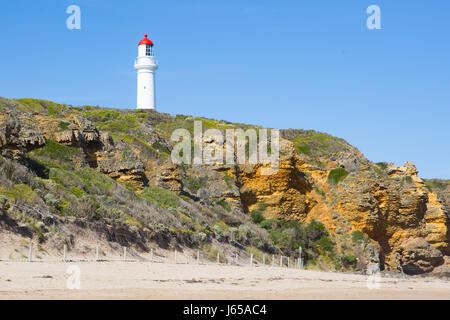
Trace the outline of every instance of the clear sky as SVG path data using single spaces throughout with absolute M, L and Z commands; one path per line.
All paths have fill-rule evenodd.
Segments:
M 270 127 L 314 129 L 343 138 L 358 148 L 373 162 L 392 161 L 399 166 L 409 160 L 415 162 L 423 178 L 450 178 L 450 1 L 446 0 L 369 0 L 279 0 L 221 0 L 162 1 L 141 0 L 125 1 L 99 0 L 17 0 L 2 1 L 0 15 L 0 96 L 11 98 L 32 97 L 76 105 L 95 105 L 120 108 L 134 108 L 136 97 L 136 75 L 133 65 L 137 52 L 137 44 L 145 31 L 155 44 L 156 56 L 160 66 L 156 76 L 157 111 L 173 114 L 188 114 Z M 81 10 L 81 30 L 70 30 L 66 28 L 67 6 L 77 4 Z M 374 3 L 381 8 L 381 30 L 368 30 L 366 8 Z

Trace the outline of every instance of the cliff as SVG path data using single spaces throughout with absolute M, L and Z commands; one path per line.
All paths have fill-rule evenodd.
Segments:
M 34 99 L 13 100 L 0 98 L 0 198 L 1 224 L 4 230 L 37 240 L 43 246 L 55 247 L 62 242 L 77 247 L 79 230 L 92 230 L 107 242 L 134 245 L 138 251 L 146 251 L 154 241 L 161 246 L 202 247 L 213 241 L 225 244 L 224 250 L 241 250 L 295 255 L 299 246 L 303 247 L 306 266 L 342 270 L 365 270 L 369 264 L 378 264 L 381 269 L 416 274 L 428 272 L 447 272 L 449 252 L 450 181 L 421 179 L 414 164 L 409 161 L 400 167 L 385 163 L 374 164 L 346 141 L 321 132 L 298 130 L 281 130 L 280 169 L 273 175 L 261 175 L 262 165 L 174 165 L 169 157 L 174 144 L 169 139 L 174 129 L 185 128 L 192 132 L 195 119 L 203 122 L 203 129 L 247 129 L 253 126 L 179 115 L 173 116 L 152 111 L 107 109 L 87 106 L 75 107 Z

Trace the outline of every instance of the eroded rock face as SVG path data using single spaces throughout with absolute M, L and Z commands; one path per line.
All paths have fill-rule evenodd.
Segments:
M 164 188 L 172 191 L 178 194 L 180 194 L 183 189 L 183 185 L 179 170 L 177 166 L 172 164 L 173 163 L 168 163 L 160 168 L 158 171 L 157 176 L 158 185 Z
M 2 150 L 2 154 L 10 157 L 11 158 L 20 158 L 26 152 L 44 145 L 46 142 L 43 132 L 35 124 L 33 120 L 13 109 L 12 109 L 0 119 L 0 150 Z
M 261 174 L 262 164 L 252 166 L 250 165 L 240 166 L 238 172 L 238 179 L 240 186 L 240 191 L 241 201 L 245 211 L 249 212 L 260 203 L 264 203 L 266 206 L 265 214 L 266 218 L 280 218 L 305 220 L 310 209 L 316 202 L 307 195 L 313 189 L 305 174 L 297 169 L 297 158 L 293 156 L 281 158 L 279 168 L 275 174 L 271 175 L 265 175 Z
M 425 222 L 425 233 L 426 235 L 425 240 L 444 253 L 450 256 L 450 248 L 449 243 L 450 235 L 449 220 L 448 216 L 445 211 L 445 208 L 441 200 L 439 200 L 437 194 L 433 192 L 428 192 L 428 198 L 427 209 L 424 216 Z
M 402 167 L 388 166 L 385 173 L 373 172 L 367 168 L 361 170 L 355 169 L 343 182 L 333 186 L 326 181 L 328 170 L 312 166 L 303 159 L 291 153 L 282 157 L 279 171 L 271 176 L 260 175 L 261 165 L 239 167 L 237 176 L 240 187 L 241 202 L 246 212 L 252 211 L 258 202 L 263 202 L 268 206 L 263 216 L 270 218 L 296 219 L 302 221 L 313 219 L 318 219 L 332 232 L 339 234 L 348 234 L 357 229 L 367 234 L 377 249 L 378 258 L 372 260 L 379 264 L 381 269 L 396 271 L 404 269 L 408 272 L 430 272 L 435 267 L 443 263 L 442 254 L 447 254 L 449 249 L 449 220 L 442 203 L 435 193 L 429 191 L 419 177 L 415 165 L 409 161 Z M 364 162 L 357 157 L 349 163 L 357 163 L 359 167 Z M 330 167 L 335 166 L 338 158 L 345 162 L 343 157 L 336 157 Z M 412 237 L 417 240 L 404 243 Z M 316 190 L 321 190 L 322 195 L 318 195 Z
M 401 266 L 404 272 L 411 275 L 419 274 L 433 271 L 435 267 L 442 265 L 444 261 L 442 253 L 422 238 L 414 238 L 410 239 L 406 239 L 402 244 L 397 251 L 400 252 L 400 258 Z

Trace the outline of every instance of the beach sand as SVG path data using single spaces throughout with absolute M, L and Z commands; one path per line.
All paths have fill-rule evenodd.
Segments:
M 368 289 L 368 276 L 363 275 L 314 271 L 265 266 L 236 266 L 211 264 L 207 265 L 119 261 L 109 262 L 18 262 L 0 261 L 0 299 L 279 299 L 283 300 L 288 299 L 450 299 L 450 281 L 428 278 L 419 278 L 399 279 L 381 277 L 378 289 Z M 67 289 L 67 279 L 72 276 L 67 273 L 68 266 L 79 266 L 81 289 Z M 369 284 L 377 284 L 369 279 Z

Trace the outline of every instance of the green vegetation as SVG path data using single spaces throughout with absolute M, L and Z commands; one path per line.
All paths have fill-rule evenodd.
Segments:
M 386 170 L 388 166 L 388 163 L 386 162 L 379 162 L 375 164 L 381 169 L 384 170 Z
M 356 257 L 354 254 L 349 253 L 342 256 L 341 259 L 343 265 L 349 267 L 355 267 L 357 262 Z
M 25 201 L 30 203 L 38 197 L 38 196 L 28 185 L 22 184 L 15 184 L 12 189 L 8 189 L 3 187 L 4 186 L 0 186 L 0 195 L 2 195 L 11 200 L 16 201 L 17 199 L 21 199 Z
M 233 185 L 234 181 L 234 178 L 227 172 L 223 172 L 224 178 L 225 181 L 228 188 L 229 189 L 231 189 Z
M 156 186 L 152 186 L 144 189 L 140 196 L 157 204 L 161 207 L 170 208 L 178 208 L 179 199 L 177 195 L 170 191 Z
M 404 179 L 405 182 L 409 184 L 413 183 L 412 177 L 410 176 L 405 176 Z
M 208 260 L 213 261 L 217 261 L 217 256 L 219 253 L 219 262 L 221 263 L 225 263 L 228 261 L 227 260 L 224 253 L 222 251 L 215 247 L 208 244 L 204 244 L 202 247 L 202 252 L 203 254 Z
M 261 263 L 263 262 L 263 258 L 264 252 L 260 250 L 259 249 L 252 246 L 247 246 L 246 249 L 248 253 L 249 254 L 253 254 L 254 258 L 255 261 L 259 261 Z M 269 261 L 269 258 L 268 260 L 266 256 L 266 265 Z
M 321 157 L 328 157 L 333 154 L 348 148 L 349 147 L 343 139 L 337 138 L 325 133 L 317 132 L 313 130 L 306 131 L 304 130 L 296 130 L 296 137 L 291 140 L 294 144 L 294 148 L 298 154 L 303 154 L 314 158 Z
M 209 177 L 207 176 L 195 177 L 188 175 L 187 175 L 185 179 L 186 184 L 191 191 L 195 193 L 201 188 L 203 188 L 207 186 L 207 181 L 208 183 Z
M 59 161 L 70 162 L 74 156 L 81 156 L 81 150 L 77 148 L 66 146 L 58 143 L 52 140 L 48 140 L 44 146 L 34 150 L 29 154 L 31 154 L 41 158 L 54 160 Z
M 70 189 L 72 194 L 79 198 L 80 198 L 87 193 L 84 192 L 84 191 L 79 188 L 74 186 Z
M 250 213 L 251 218 L 253 223 L 258 224 L 260 224 L 264 219 L 263 213 L 266 209 L 266 204 L 263 202 L 261 202 L 257 204 L 257 208 L 252 210 Z
M 331 184 L 336 185 L 347 177 L 348 173 L 344 168 L 336 168 L 331 170 L 330 169 L 328 176 L 328 182 Z
M 28 108 L 28 110 L 24 109 L 24 111 L 29 111 L 38 112 L 42 111 L 47 110 L 47 115 L 50 116 L 55 116 L 59 114 L 64 110 L 67 109 L 67 106 L 62 104 L 58 104 L 54 102 L 40 99 L 23 98 L 25 99 L 17 99 L 17 101 Z
M 267 230 L 274 243 L 277 247 L 286 249 L 293 252 L 297 251 L 299 247 L 302 247 L 305 251 L 309 260 L 314 261 L 320 257 L 324 257 L 334 263 L 336 259 L 336 244 L 332 240 L 324 225 L 319 221 L 312 219 L 309 224 L 301 223 L 295 220 L 288 220 L 268 219 L 260 222 L 259 226 Z
M 318 193 L 323 197 L 325 197 L 325 192 L 321 189 L 319 187 L 315 186 L 314 189 L 317 193 Z
M 222 207 L 228 212 L 231 210 L 231 206 L 230 205 L 226 200 L 222 199 L 218 201 L 216 201 L 216 204 Z
M 108 132 L 113 133 L 121 132 L 123 133 L 138 127 L 139 121 L 146 117 L 145 113 L 135 112 L 122 112 L 118 110 L 110 109 L 101 109 L 103 108 L 93 109 L 84 107 L 82 110 L 82 114 L 93 121 L 99 128 Z
M 69 122 L 61 121 L 58 124 L 59 128 L 62 130 L 68 130 L 70 124 Z
M 104 193 L 108 194 L 108 190 L 109 191 L 113 190 L 113 185 L 117 184 L 114 180 L 92 168 L 88 167 L 84 167 L 79 169 L 75 172 L 77 178 L 81 179 L 85 191 L 90 194 L 104 194 Z
M 450 187 L 450 180 L 432 179 L 424 179 L 425 186 L 431 191 L 445 190 L 445 189 Z
M 367 242 L 367 239 L 364 233 L 358 230 L 356 230 L 351 233 L 352 242 L 355 244 L 361 241 L 363 242 Z

